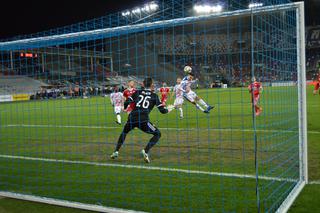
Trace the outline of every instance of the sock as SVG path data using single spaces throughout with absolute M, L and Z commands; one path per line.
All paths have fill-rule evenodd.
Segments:
M 123 132 L 122 132 L 118 140 L 118 143 L 117 143 L 115 151 L 119 151 L 124 142 L 126 138 L 126 136 L 127 134 Z
M 180 113 L 180 117 L 183 117 L 183 109 L 181 108 L 179 108 Z
M 204 109 L 197 103 L 196 102 L 196 107 L 203 112 L 204 112 Z
M 260 107 L 259 106 L 255 106 L 255 111 L 257 114 L 260 110 Z
M 120 123 L 121 123 L 121 118 L 120 114 L 117 114 L 117 122 Z
M 208 104 L 207 103 L 202 100 L 204 99 L 200 99 L 199 102 L 201 104 L 205 107 L 208 108 Z
M 147 145 L 144 150 L 145 150 L 146 153 L 148 153 L 151 148 L 158 142 L 161 137 L 161 133 L 159 130 L 155 132 L 153 137 L 152 137 Z

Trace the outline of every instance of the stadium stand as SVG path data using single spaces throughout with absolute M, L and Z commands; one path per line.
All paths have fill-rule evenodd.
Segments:
M 30 95 L 35 93 L 40 90 L 40 88 L 44 86 L 48 86 L 47 84 L 31 78 L 23 76 L 1 76 L 0 81 L 0 95 L 5 95 L 24 94 L 28 94 Z
M 247 32 L 243 32 L 240 41 L 237 33 L 206 34 L 208 35 L 195 34 L 183 36 L 175 32 L 168 31 L 167 34 L 152 34 L 146 37 L 147 45 L 135 49 L 119 48 L 128 50 L 130 55 L 142 54 L 146 57 L 134 62 L 130 57 L 124 61 L 115 54 L 113 68 L 110 61 L 103 60 L 104 54 L 98 51 L 85 51 L 55 47 L 38 50 L 37 54 L 46 53 L 44 60 L 39 58 L 28 60 L 23 64 L 18 60 L 12 60 L 14 70 L 10 69 L 11 65 L 9 59 L 0 64 L 2 72 L 5 77 L 1 77 L 0 90 L 1 94 L 16 93 L 22 92 L 33 93 L 41 91 L 41 86 L 50 87 L 50 90 L 55 88 L 65 92 L 77 89 L 91 91 L 90 95 L 103 95 L 108 93 L 113 86 L 119 86 L 125 88 L 129 79 L 140 83 L 144 77 L 151 73 L 157 73 L 156 86 L 166 81 L 169 85 L 173 85 L 176 77 L 184 75 L 183 68 L 187 64 L 191 66 L 201 82 L 206 82 L 202 85 L 207 87 L 213 83 L 205 80 L 209 78 L 215 82 L 223 82 L 235 86 L 244 86 L 250 79 L 251 64 L 249 52 L 251 48 L 250 36 Z M 320 29 L 320 27 L 309 27 L 307 31 L 307 79 L 312 80 L 318 71 L 320 59 L 320 38 L 316 37 L 314 32 Z M 254 49 L 261 49 L 259 39 L 266 41 L 271 46 L 282 45 L 282 40 L 287 39 L 271 33 L 268 38 L 262 38 L 258 32 L 254 37 L 258 38 L 254 45 Z M 263 74 L 264 78 L 259 80 L 266 82 L 285 78 L 271 71 Z M 278 69 L 279 63 L 270 61 L 274 70 Z M 93 79 L 82 83 L 81 75 Z M 262 73 L 264 68 L 257 66 L 256 74 Z M 59 76 L 56 81 L 52 78 L 48 80 L 46 75 Z M 26 92 L 20 88 L 19 83 L 29 88 Z M 143 66 L 147 60 L 149 64 L 158 64 L 152 67 Z M 187 58 L 191 54 L 199 55 L 199 57 Z M 132 71 L 141 75 L 135 76 L 129 75 Z M 135 67 L 144 67 L 144 69 L 137 71 Z M 9 76 L 12 72 L 21 76 Z M 144 35 L 136 38 L 143 41 Z M 201 56 L 205 53 L 207 56 L 206 60 Z M 242 53 L 241 60 L 239 55 L 240 49 Z M 128 44 L 133 38 L 128 38 Z M 256 59 L 256 64 L 259 64 L 259 59 Z M 172 33 L 176 33 L 173 40 Z

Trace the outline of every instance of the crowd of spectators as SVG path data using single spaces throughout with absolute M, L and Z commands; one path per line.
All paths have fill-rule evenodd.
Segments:
M 76 98 L 87 98 L 93 96 L 103 96 L 107 95 L 111 93 L 113 89 L 113 87 L 109 86 L 102 86 L 98 87 L 84 86 L 74 85 L 76 86 L 71 86 L 68 88 L 65 87 L 61 88 L 53 87 L 51 86 L 47 87 L 43 87 L 35 94 L 31 96 L 31 99 L 56 99 L 61 98 L 65 99 Z
M 153 34 L 149 36 L 149 43 L 155 45 L 159 56 L 159 61 L 172 64 L 176 67 L 178 75 L 183 75 L 183 67 L 186 65 L 191 65 L 198 78 L 200 78 L 209 71 L 211 75 L 215 73 L 216 75 L 227 79 L 229 84 L 242 84 L 247 81 L 250 81 L 252 68 L 251 63 L 251 33 L 242 33 L 240 36 L 238 33 L 218 34 L 207 32 L 206 34 L 202 33 L 196 34 L 195 33 L 182 35 L 169 33 L 159 34 Z M 267 81 L 295 79 L 293 64 L 287 63 L 281 63 L 281 61 L 289 62 L 292 58 L 291 50 L 296 51 L 295 42 L 294 38 L 290 37 L 288 33 L 270 33 L 256 32 L 254 35 L 254 44 L 253 48 L 255 52 L 255 74 L 261 76 L 259 80 Z M 287 54 L 278 54 L 276 50 L 284 49 Z
M 252 50 L 251 41 L 251 34 L 248 32 L 240 34 L 236 33 L 222 34 L 218 34 L 207 32 L 208 33 L 190 34 L 174 34 L 170 33 L 158 34 L 153 34 L 148 37 L 148 43 L 156 46 L 159 54 L 174 55 L 188 55 L 193 54 L 195 55 L 226 54 L 250 51 Z M 256 32 L 254 35 L 254 50 L 265 51 L 274 48 L 279 48 L 286 49 L 295 48 L 295 40 L 287 33 L 270 33 Z
M 320 70 L 320 48 L 311 48 L 313 49 L 308 49 L 306 56 L 306 60 L 307 74 L 307 80 L 313 80 L 316 78 L 317 78 L 318 71 Z
M 103 81 L 96 80 L 78 81 L 69 81 L 57 79 L 55 80 L 44 80 L 48 86 L 44 86 L 39 89 L 36 93 L 31 96 L 31 99 L 59 99 L 82 98 L 88 98 L 94 96 L 100 96 L 104 97 L 108 95 L 113 92 L 116 87 L 120 91 L 124 91 L 127 86 L 127 81 L 131 80 L 135 81 L 138 88 L 141 86 L 141 82 L 143 81 L 143 77 L 131 76 L 126 77 L 122 76 L 117 76 L 108 78 Z M 161 85 L 161 82 L 155 81 L 156 86 Z

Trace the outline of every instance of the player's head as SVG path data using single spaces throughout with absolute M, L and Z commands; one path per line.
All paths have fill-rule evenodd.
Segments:
M 133 80 L 129 80 L 128 83 L 128 87 L 131 88 L 135 88 L 135 82 Z
M 181 83 L 182 79 L 181 78 L 177 78 L 176 83 L 179 84 Z
M 163 87 L 167 87 L 167 85 L 164 81 L 162 85 Z
M 153 80 L 152 78 L 145 78 L 143 82 L 144 87 L 147 89 L 153 89 L 154 85 Z
M 253 81 L 251 82 L 253 82 L 257 81 L 256 80 L 255 76 L 254 78 L 253 76 L 251 80 Z
M 195 73 L 192 72 L 188 73 L 188 78 L 189 80 L 193 80 L 194 78 L 194 74 Z
M 119 89 L 116 85 L 113 89 L 114 94 L 115 93 L 119 92 Z

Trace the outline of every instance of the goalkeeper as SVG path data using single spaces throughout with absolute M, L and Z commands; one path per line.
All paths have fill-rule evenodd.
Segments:
M 169 112 L 174 108 L 172 105 L 167 108 L 164 107 L 156 93 L 154 93 L 154 84 L 152 78 L 147 78 L 143 81 L 144 89 L 138 90 L 130 97 L 127 100 L 124 104 L 124 108 L 127 108 L 130 103 L 135 103 L 135 108 L 129 115 L 127 123 L 126 123 L 122 132 L 119 137 L 115 150 L 110 157 L 113 159 L 117 158 L 119 154 L 119 151 L 125 140 L 128 133 L 135 128 L 138 128 L 144 132 L 148 134 L 152 134 L 153 136 L 147 145 L 141 152 L 143 158 L 146 163 L 151 163 L 149 158 L 148 153 L 153 146 L 158 142 L 161 136 L 160 130 L 151 123 L 149 118 L 149 114 L 153 109 L 155 105 L 161 113 L 165 114 Z

